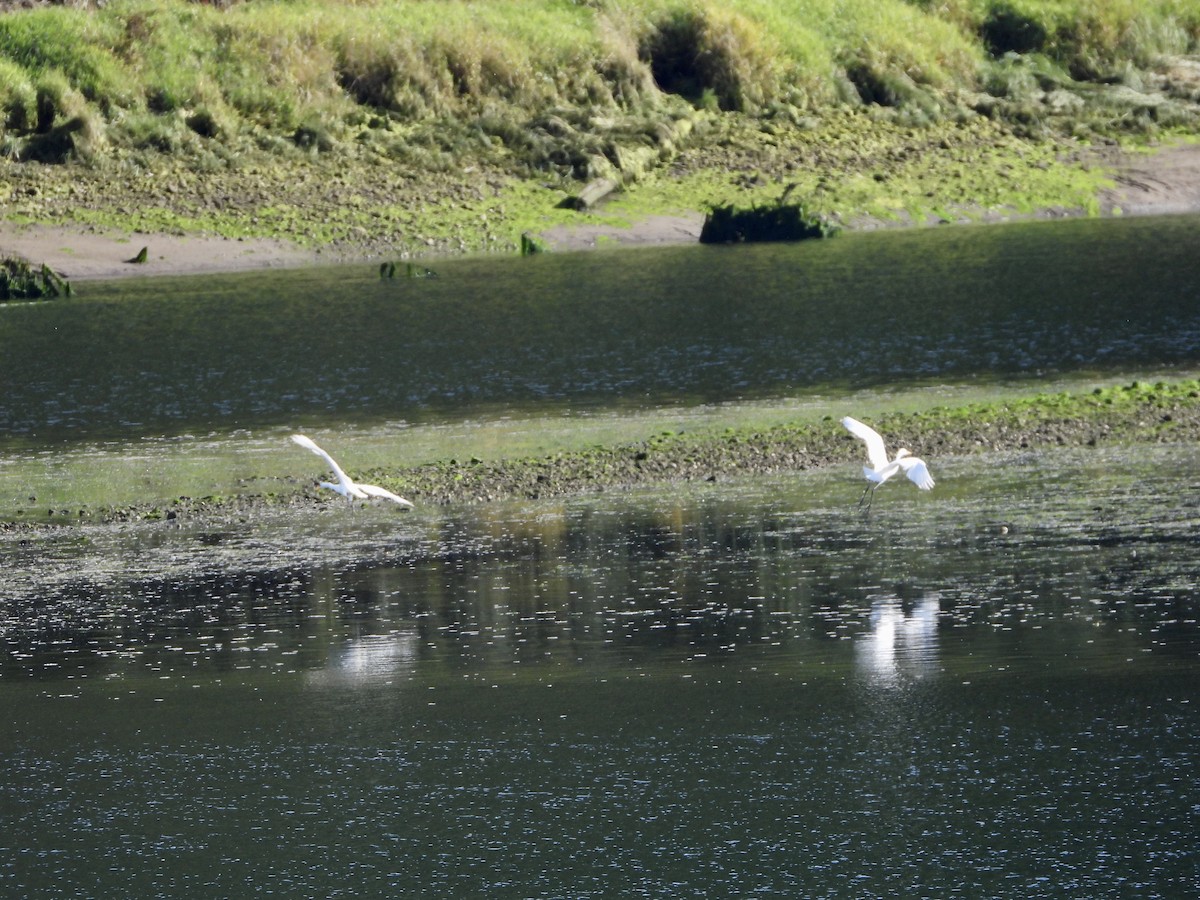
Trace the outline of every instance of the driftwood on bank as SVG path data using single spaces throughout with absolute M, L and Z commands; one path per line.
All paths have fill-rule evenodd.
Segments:
M 586 184 L 579 193 L 569 197 L 564 202 L 564 206 L 581 211 L 588 210 L 601 200 L 617 189 L 619 185 L 617 181 L 611 178 L 602 177 L 593 180 Z

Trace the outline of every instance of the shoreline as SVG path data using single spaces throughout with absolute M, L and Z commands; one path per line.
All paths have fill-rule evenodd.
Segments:
M 364 262 L 373 256 L 324 248 L 307 248 L 282 239 L 250 237 L 228 238 L 204 234 L 129 232 L 89 225 L 49 225 L 0 221 L 0 255 L 16 255 L 35 265 L 45 265 L 72 281 L 119 279 L 129 277 L 203 275 Z M 1114 184 L 1098 196 L 1100 216 L 1192 214 L 1200 212 L 1200 143 L 1179 143 L 1146 152 L 1129 152 L 1111 148 L 1097 151 L 1089 165 L 1110 171 Z M 572 252 L 608 247 L 679 245 L 698 242 L 705 213 L 695 210 L 682 213 L 645 215 L 627 225 L 590 222 L 573 225 L 552 225 L 537 235 L 551 251 Z M 1024 213 L 988 212 L 981 219 L 986 222 L 1084 216 L 1084 211 L 1056 208 Z M 868 220 L 852 227 L 851 231 L 878 227 L 930 227 L 910 222 L 880 223 Z M 142 247 L 148 248 L 146 263 L 136 264 L 130 261 Z

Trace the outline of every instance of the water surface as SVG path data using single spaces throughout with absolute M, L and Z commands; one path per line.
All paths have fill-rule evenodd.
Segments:
M 680 247 L 617 252 L 446 261 L 435 279 L 380 279 L 372 266 L 84 285 L 75 299 L 0 307 L 0 446 L 41 446 L 71 440 L 236 432 L 245 429 L 449 422 L 489 415 L 528 415 L 759 400 L 893 385 L 985 383 L 1078 374 L 1109 378 L 1137 369 L 1194 367 L 1200 339 L 1200 216 L 1127 220 L 1085 220 L 848 236 L 827 242 L 729 247 Z
M 75 547 L 76 575 L 12 593 L 1 665 L 1 878 L 23 896 L 97 895 L 125 889 L 148 895 L 433 893 L 520 896 L 902 895 L 1178 896 L 1195 882 L 1200 651 L 1196 593 L 1200 502 L 1185 487 L 1200 458 L 1192 446 L 941 460 L 934 495 L 889 484 L 869 518 L 852 512 L 858 484 L 851 469 L 595 498 L 419 512 L 401 519 L 350 513 L 217 535 L 111 533 L 96 554 L 118 565 L 90 566 L 87 546 Z M 243 566 L 220 566 L 197 550 L 220 546 Z M 348 546 L 311 541 L 318 526 Z

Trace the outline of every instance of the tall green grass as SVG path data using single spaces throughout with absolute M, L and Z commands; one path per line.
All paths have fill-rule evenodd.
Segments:
M 905 110 L 917 119 L 955 114 L 961 91 L 989 91 L 1007 99 L 1037 71 L 1060 71 L 1065 79 L 1114 80 L 1131 66 L 1149 66 L 1158 56 L 1194 51 L 1200 38 L 1200 5 L 1193 0 L 600 0 L 382 0 L 358 3 L 311 0 L 257 0 L 224 7 L 181 0 L 114 0 L 98 9 L 58 6 L 0 14 L 0 151 L 49 159 L 102 157 L 112 153 L 188 153 L 226 161 L 253 147 L 282 153 L 371 152 L 450 164 L 463 150 L 583 177 L 604 157 L 614 163 L 619 146 L 665 147 L 678 133 L 671 126 L 693 108 L 754 114 L 816 110 L 846 102 Z M 1036 62 L 1015 70 L 1013 53 Z
M 1195 49 L 1200 38 L 1200 5 L 1191 0 L 946 0 L 946 14 L 981 37 L 987 50 L 998 57 L 1006 52 L 1043 53 L 1081 78 L 1105 77 L 1128 63 L 1144 67 L 1162 55 L 1183 54 Z

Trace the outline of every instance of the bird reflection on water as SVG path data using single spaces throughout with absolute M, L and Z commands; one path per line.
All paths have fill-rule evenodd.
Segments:
M 306 673 L 306 680 L 313 684 L 350 683 L 385 680 L 413 671 L 416 665 L 419 636 L 414 632 L 398 632 L 388 634 L 370 635 L 352 639 L 333 652 L 324 667 Z
M 937 627 L 941 601 L 937 594 L 928 594 L 913 604 L 906 604 L 894 597 L 874 601 L 870 615 L 870 631 L 856 644 L 856 662 L 875 681 L 886 683 L 898 683 L 902 677 L 920 677 L 936 670 L 938 653 Z

